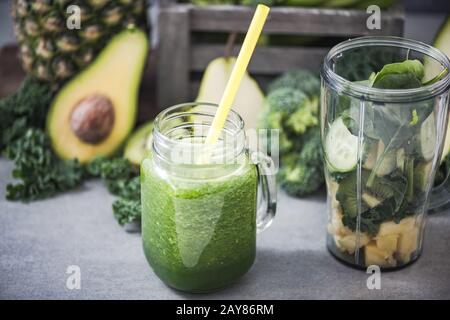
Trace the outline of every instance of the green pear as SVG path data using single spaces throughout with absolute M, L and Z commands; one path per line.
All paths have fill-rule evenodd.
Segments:
M 197 102 L 205 102 L 218 104 L 221 98 L 228 80 L 231 74 L 234 65 L 236 61 L 235 57 L 220 57 L 211 61 L 205 71 L 201 83 L 198 95 L 196 99 Z M 264 102 L 264 94 L 255 80 L 246 72 L 243 78 L 233 104 L 232 109 L 238 113 L 243 119 L 245 123 L 245 129 L 256 129 L 258 117 L 262 110 Z

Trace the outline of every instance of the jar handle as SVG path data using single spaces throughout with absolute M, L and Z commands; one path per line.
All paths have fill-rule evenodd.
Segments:
M 258 174 L 257 210 L 256 223 L 258 233 L 266 229 L 271 224 L 276 212 L 277 193 L 276 180 L 276 172 L 273 160 L 267 155 L 259 151 L 252 151 L 251 156 L 252 162 L 257 166 Z

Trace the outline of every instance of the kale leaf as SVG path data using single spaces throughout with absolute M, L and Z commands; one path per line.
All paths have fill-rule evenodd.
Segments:
M 7 193 L 6 197 L 10 200 L 19 200 L 30 201 L 49 197 L 59 192 L 75 188 L 83 181 L 83 172 L 80 163 L 76 160 L 61 160 L 52 152 L 49 139 L 43 130 L 29 128 L 21 138 L 17 139 L 6 148 L 6 155 L 14 162 L 15 167 L 12 173 L 13 177 L 21 181 L 20 182 L 7 185 Z
M 9 145 L 24 135 L 28 128 L 45 128 L 46 115 L 48 108 L 54 96 L 54 92 L 49 84 L 32 77 L 28 77 L 24 81 L 18 91 L 0 101 L 0 113 L 1 117 L 0 126 L 0 151 L 5 149 Z
M 113 212 L 114 216 L 120 225 L 124 226 L 123 225 L 137 221 L 140 221 L 141 215 L 141 204 L 140 200 L 133 200 L 125 198 L 120 198 L 113 203 Z
M 109 192 L 119 197 L 113 204 L 113 212 L 114 216 L 120 225 L 140 220 L 141 214 L 140 187 L 140 181 L 139 170 L 135 167 L 126 159 L 122 157 L 110 159 L 103 157 L 99 157 L 94 159 L 86 165 L 84 169 L 86 177 L 101 177 L 106 185 Z

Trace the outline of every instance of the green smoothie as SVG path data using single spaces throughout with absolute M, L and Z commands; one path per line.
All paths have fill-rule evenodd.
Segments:
M 188 292 L 205 292 L 215 290 L 228 285 L 247 272 L 252 265 L 255 257 L 256 243 L 256 212 L 257 172 L 255 166 L 249 163 L 240 165 L 234 173 L 221 176 L 209 179 L 205 176 L 201 178 L 187 179 L 164 176 L 155 168 L 152 158 L 146 158 L 141 165 L 142 223 L 142 233 L 144 252 L 149 263 L 158 277 L 171 287 Z

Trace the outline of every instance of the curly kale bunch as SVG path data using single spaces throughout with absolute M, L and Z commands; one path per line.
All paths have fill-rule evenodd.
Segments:
M 7 186 L 6 197 L 10 200 L 30 201 L 49 197 L 57 193 L 74 188 L 82 182 L 83 174 L 81 165 L 75 160 L 60 160 L 52 151 L 50 141 L 44 130 L 47 110 L 54 96 L 54 90 L 49 84 L 32 77 L 27 77 L 22 84 L 18 91 L 1 100 L 0 101 L 0 150 L 7 157 L 14 162 L 15 167 L 12 174 L 17 181 Z
M 119 198 L 113 204 L 113 212 L 114 216 L 120 225 L 140 221 L 141 214 L 140 187 L 140 181 L 139 170 L 134 166 L 125 158 L 118 158 L 110 159 L 102 157 L 98 157 L 85 166 L 85 177 L 101 177 L 107 186 L 108 191 Z
M 0 113 L 1 117 L 0 126 L 0 151 L 4 150 L 7 146 L 11 144 L 16 140 L 23 137 L 28 128 L 39 128 L 43 129 L 45 125 L 47 111 L 54 96 L 54 92 L 49 84 L 32 77 L 26 77 L 18 91 L 1 100 L 0 101 Z
M 12 173 L 13 177 L 21 181 L 17 183 L 8 185 L 6 197 L 10 200 L 21 200 L 28 201 L 40 199 L 48 197 L 60 192 L 72 189 L 80 184 L 83 180 L 83 172 L 80 163 L 76 160 L 61 160 L 52 152 L 49 139 L 43 130 L 31 128 L 26 131 L 24 135 L 13 142 L 6 148 L 6 155 L 14 162 L 15 167 Z
M 318 113 L 318 99 L 320 92 L 320 83 L 317 76 L 307 70 L 294 70 L 286 73 L 272 82 L 269 86 L 269 93 L 266 99 L 265 109 L 259 122 L 259 128 L 279 129 L 280 168 L 278 178 L 281 187 L 293 196 L 306 196 L 320 188 L 324 181 Z M 271 150 L 269 145 L 266 150 Z

